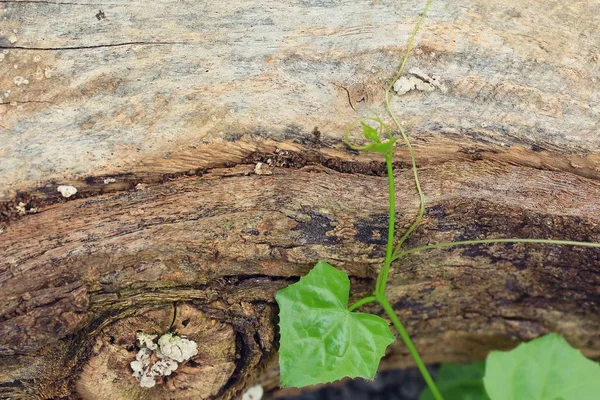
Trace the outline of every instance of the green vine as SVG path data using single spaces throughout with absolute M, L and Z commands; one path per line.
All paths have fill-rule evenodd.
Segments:
M 405 328 L 387 299 L 386 288 L 392 263 L 409 254 L 423 251 L 463 245 L 510 243 L 529 243 L 579 246 L 600 248 L 600 243 L 559 240 L 510 238 L 471 240 L 432 244 L 403 250 L 403 245 L 422 220 L 425 209 L 424 195 L 420 184 L 414 151 L 404 128 L 391 108 L 391 91 L 395 82 L 402 76 L 417 34 L 431 4 L 431 0 L 427 0 L 425 7 L 412 32 L 400 68 L 387 87 L 385 93 L 385 108 L 393 121 L 409 153 L 415 186 L 419 197 L 419 208 L 415 220 L 394 246 L 395 230 L 395 189 L 393 169 L 394 146 L 397 140 L 392 130 L 380 117 L 374 116 L 360 118 L 349 125 L 345 133 L 344 142 L 353 149 L 378 153 L 384 157 L 386 165 L 389 195 L 388 236 L 384 262 L 377 277 L 374 293 L 348 306 L 350 284 L 347 275 L 324 262 L 320 262 L 299 282 L 279 291 L 276 298 L 280 308 L 280 360 L 281 382 L 283 386 L 302 386 L 333 381 L 346 376 L 372 378 L 387 347 L 394 339 L 387 322 L 378 316 L 356 312 L 360 307 L 377 301 L 391 321 L 414 360 L 428 386 L 427 396 L 436 400 L 443 400 L 442 394 L 432 378 Z M 349 141 L 350 131 L 361 126 L 367 144 L 359 146 Z M 483 387 L 483 377 L 476 378 L 481 382 L 480 399 L 488 398 Z M 496 381 L 486 375 L 486 389 L 491 388 Z M 471 375 L 474 370 L 462 368 Z M 453 387 L 445 381 L 444 388 Z

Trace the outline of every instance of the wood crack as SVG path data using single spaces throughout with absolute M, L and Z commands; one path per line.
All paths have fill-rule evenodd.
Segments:
M 330 155 L 314 149 L 301 148 L 296 151 L 284 150 L 250 152 L 239 160 L 224 162 L 210 166 L 169 173 L 154 174 L 138 171 L 133 173 L 92 176 L 69 182 L 78 189 L 78 193 L 67 200 L 61 197 L 55 189 L 57 183 L 49 182 L 29 191 L 18 191 L 12 199 L 0 201 L 0 223 L 12 221 L 24 216 L 18 212 L 20 203 L 25 204 L 25 209 L 43 213 L 44 208 L 53 204 L 76 199 L 95 197 L 109 193 L 132 192 L 141 185 L 156 185 L 188 178 L 206 176 L 213 179 L 236 178 L 242 176 L 250 176 L 255 174 L 250 166 L 261 162 L 273 167 L 298 170 L 318 167 L 315 173 L 334 171 L 341 174 L 385 177 L 385 165 L 383 161 L 371 160 L 354 160 Z M 505 154 L 483 148 L 465 150 L 463 146 L 454 153 L 465 158 L 469 164 L 479 163 L 485 165 L 491 162 L 501 167 L 512 164 L 517 166 L 520 158 L 516 161 L 511 160 L 510 150 Z M 598 176 L 590 175 L 579 169 L 567 169 L 566 160 L 555 158 L 556 167 L 544 162 L 539 165 L 522 165 L 523 168 L 544 171 L 555 171 L 589 179 L 594 182 L 598 182 Z M 396 173 L 410 169 L 410 164 L 399 160 L 393 165 Z M 107 177 L 113 182 L 118 179 L 117 184 L 105 184 Z
M 48 51 L 80 50 L 88 49 L 107 48 L 127 46 L 136 45 L 182 45 L 191 44 L 190 42 L 178 41 L 158 41 L 154 42 L 138 41 L 130 41 L 132 42 L 127 42 L 103 44 L 82 46 L 49 47 L 41 47 L 19 46 L 0 46 L 0 49 L 13 50 L 25 50 Z
M 29 100 L 27 101 L 18 101 L 4 102 L 0 102 L 0 105 L 4 105 L 23 104 L 31 104 L 29 103 L 36 104 L 50 104 L 54 105 L 55 103 L 48 101 L 41 101 Z
M 41 0 L 0 0 L 0 3 L 7 3 L 26 4 L 30 3 L 37 4 L 63 5 L 89 6 L 104 6 L 107 4 L 98 5 L 100 4 L 92 3 L 81 3 L 61 2 L 57 2 Z

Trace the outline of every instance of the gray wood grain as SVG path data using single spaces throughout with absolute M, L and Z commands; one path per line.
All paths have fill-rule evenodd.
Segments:
M 395 71 L 410 32 L 425 3 L 421 0 L 399 1 L 112 1 L 85 3 L 66 1 L 0 1 L 0 198 L 14 197 L 14 191 L 30 189 L 44 182 L 126 172 L 138 169 L 179 171 L 201 166 L 201 145 L 219 148 L 225 140 L 239 140 L 250 143 L 302 141 L 316 126 L 333 146 L 338 146 L 345 125 L 371 108 L 382 114 L 383 86 Z M 419 154 L 428 154 L 428 146 L 441 143 L 446 139 L 471 145 L 492 145 L 500 151 L 517 146 L 560 154 L 576 154 L 583 159 L 549 167 L 586 170 L 585 176 L 598 177 L 600 162 L 594 154 L 599 148 L 600 5 L 594 1 L 452 1 L 435 1 L 416 41 L 417 46 L 408 66 L 439 77 L 449 91 L 411 92 L 393 99 L 393 105 L 415 139 L 426 138 L 428 142 L 418 144 Z M 223 158 L 228 158 L 229 148 L 222 148 Z

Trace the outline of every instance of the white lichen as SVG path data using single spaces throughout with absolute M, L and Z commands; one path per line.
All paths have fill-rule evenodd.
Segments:
M 261 400 L 264 394 L 264 391 L 262 386 L 260 385 L 256 385 L 251 387 L 242 395 L 242 400 Z
M 261 162 L 258 162 L 256 165 L 254 170 L 255 174 L 260 175 L 272 175 L 273 173 L 269 165 L 267 165 Z
M 168 358 L 180 362 L 184 362 L 197 354 L 198 352 L 196 343 L 190 340 L 170 334 L 165 334 L 159 338 L 158 343 L 160 347 L 156 354 L 162 359 Z
M 418 68 L 412 68 L 409 72 L 409 76 L 404 76 L 396 81 L 393 87 L 394 91 L 399 95 L 402 95 L 412 90 L 431 92 L 437 89 L 443 93 L 447 93 L 447 89 L 441 82 L 440 77 L 434 76 L 429 76 Z
M 18 214 L 22 216 L 26 214 L 26 204 L 22 202 L 19 202 L 15 207 L 16 211 L 17 209 Z
M 13 44 L 18 41 L 18 39 L 15 35 L 11 35 L 8 39 L 11 44 Z
M 141 387 L 147 388 L 151 388 L 155 386 L 156 382 L 155 378 L 171 375 L 179 367 L 179 363 L 185 362 L 198 353 L 196 343 L 190 340 L 169 333 L 161 336 L 156 344 L 155 340 L 159 335 L 138 332 L 136 336 L 140 349 L 136 356 L 136 360 L 132 361 L 130 365 L 133 371 L 133 375 L 139 382 Z M 158 361 L 152 362 L 154 355 L 154 360 L 158 357 Z
M 145 347 L 151 350 L 156 350 L 158 346 L 154 341 L 158 336 L 159 335 L 153 334 L 147 334 L 143 332 L 138 332 L 136 336 L 137 340 L 141 348 Z
M 154 376 L 147 375 L 143 375 L 140 379 L 140 386 L 146 388 L 151 388 L 155 386 L 156 382 Z
M 132 367 L 134 370 L 138 369 L 138 370 L 146 367 L 149 365 L 151 356 L 153 351 L 147 348 L 141 348 L 139 352 L 136 355 L 136 360 L 131 363 Z M 135 364 L 135 369 L 134 367 Z
M 150 359 L 152 354 L 152 350 L 144 347 L 136 354 L 136 360 L 131 362 L 130 365 L 133 371 L 133 375 L 140 383 L 142 387 L 152 387 L 155 385 L 154 376 L 149 374 L 150 363 Z
M 57 187 L 57 191 L 60 192 L 63 197 L 68 198 L 77 193 L 77 189 L 75 187 L 68 185 L 61 185 Z
M 161 359 L 152 365 L 151 372 L 153 376 L 168 376 L 178 368 L 178 364 L 176 361 L 169 359 Z
M 114 178 L 106 178 L 103 180 L 104 184 L 108 184 L 116 182 L 116 179 Z

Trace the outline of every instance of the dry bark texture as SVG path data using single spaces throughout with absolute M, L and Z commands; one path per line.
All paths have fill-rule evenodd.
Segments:
M 340 142 L 345 125 L 371 108 L 380 113 L 385 84 L 393 73 L 424 1 L 124 1 L 81 3 L 70 1 L 0 1 L 0 347 L 0 397 L 112 399 L 236 398 L 248 383 L 258 378 L 269 390 L 276 390 L 275 350 L 277 346 L 275 292 L 307 272 L 317 260 L 327 260 L 351 274 L 355 298 L 371 291 L 386 241 L 387 208 L 385 168 L 380 158 L 347 150 Z M 600 90 L 600 5 L 593 1 L 434 1 L 408 65 L 442 82 L 433 92 L 411 91 L 391 101 L 414 141 L 427 202 L 426 217 L 407 245 L 476 238 L 519 237 L 600 241 Z M 600 357 L 600 250 L 536 245 L 466 246 L 414 254 L 395 264 L 390 283 L 390 297 L 427 362 L 482 359 L 490 348 L 505 348 L 550 331 L 560 332 L 590 357 Z M 199 342 L 199 355 L 153 389 L 141 389 L 128 368 L 135 355 L 135 330 L 162 334 L 170 328 Z M 411 224 L 417 205 L 405 150 L 399 147 L 396 170 L 399 233 Z M 403 347 L 391 348 L 389 365 L 411 365 Z M 57 190 L 58 185 L 74 185 L 79 192 L 66 200 Z

